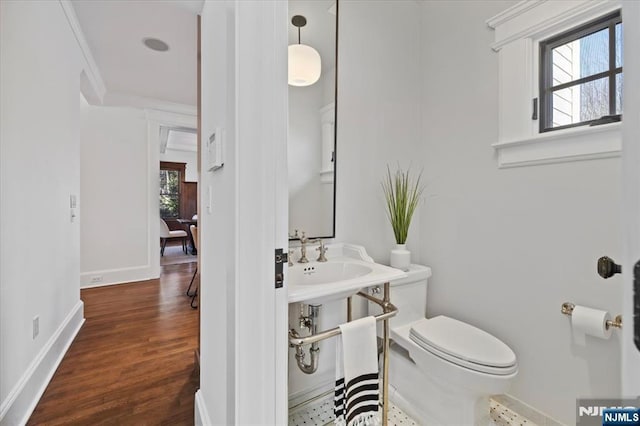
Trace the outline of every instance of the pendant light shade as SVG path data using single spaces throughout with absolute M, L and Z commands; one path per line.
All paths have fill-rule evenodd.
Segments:
M 321 59 L 319 53 L 313 48 L 307 45 L 302 44 L 288 45 L 288 84 L 294 86 L 308 86 L 314 84 L 319 80 L 321 73 Z
M 321 58 L 318 52 L 310 46 L 302 44 L 300 40 L 300 31 L 301 27 L 305 26 L 307 21 L 305 17 L 300 15 L 295 15 L 292 19 L 292 23 L 298 30 L 298 44 L 288 45 L 288 84 L 294 86 L 309 86 L 315 83 L 319 80 L 321 73 Z

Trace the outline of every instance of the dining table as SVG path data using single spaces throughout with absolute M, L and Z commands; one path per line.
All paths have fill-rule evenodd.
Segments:
M 197 255 L 197 249 L 191 231 L 190 226 L 193 225 L 197 226 L 198 222 L 197 219 L 184 219 L 181 218 L 176 221 L 181 224 L 184 228 L 188 235 L 189 241 L 189 245 L 188 252 L 193 255 Z

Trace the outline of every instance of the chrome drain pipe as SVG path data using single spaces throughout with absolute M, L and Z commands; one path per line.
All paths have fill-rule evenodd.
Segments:
M 305 363 L 306 354 L 301 344 L 296 346 L 295 345 L 296 352 L 295 356 L 299 369 L 306 374 L 312 374 L 316 372 L 318 367 L 318 361 L 320 348 L 318 342 L 312 342 L 309 352 L 310 356 L 310 364 Z M 307 328 L 312 336 L 318 332 L 318 323 L 319 309 L 321 305 L 308 305 L 308 311 L 307 315 L 304 315 L 304 305 L 301 305 L 300 326 L 302 328 Z M 295 337 L 299 337 L 299 335 L 294 328 L 289 331 Z

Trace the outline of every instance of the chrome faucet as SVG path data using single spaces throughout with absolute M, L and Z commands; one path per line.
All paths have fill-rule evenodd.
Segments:
M 307 250 L 307 245 L 312 244 L 319 243 L 320 245 L 316 250 L 320 253 L 317 259 L 318 262 L 327 262 L 327 258 L 325 256 L 327 249 L 324 244 L 323 240 L 319 238 L 315 239 L 310 239 L 306 237 L 305 231 L 303 231 L 299 234 L 298 230 L 296 230 L 292 238 L 298 238 L 300 242 L 300 247 L 301 255 L 297 263 L 308 263 L 309 261 L 306 256 Z
M 300 236 L 298 237 L 300 241 L 301 245 L 300 248 L 301 252 L 301 256 L 299 260 L 298 259 L 298 263 L 308 263 L 309 261 L 306 256 L 306 245 L 310 243 L 314 243 L 316 241 L 314 240 L 309 240 L 306 236 L 304 231 L 302 231 Z

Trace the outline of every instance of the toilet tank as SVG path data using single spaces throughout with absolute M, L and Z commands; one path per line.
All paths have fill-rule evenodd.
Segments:
M 425 266 L 412 264 L 407 272 L 407 277 L 390 282 L 390 301 L 397 307 L 399 311 L 394 317 L 390 319 L 390 327 L 393 328 L 417 321 L 426 317 L 427 289 L 428 278 L 431 276 L 431 269 Z M 376 304 L 369 302 L 368 311 L 369 315 L 377 315 L 382 312 L 381 308 Z M 383 293 L 383 286 L 379 286 L 380 292 L 374 296 L 382 298 Z

